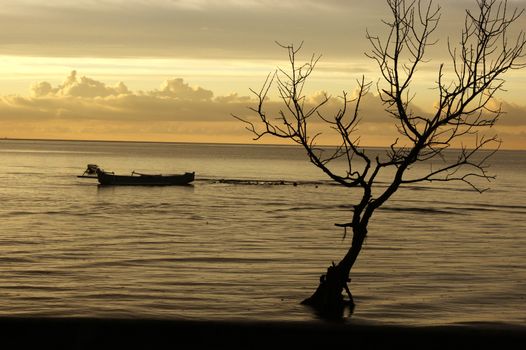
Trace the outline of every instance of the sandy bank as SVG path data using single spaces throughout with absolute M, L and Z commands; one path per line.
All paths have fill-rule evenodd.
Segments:
M 329 349 L 332 345 L 338 348 L 361 349 L 389 349 L 395 347 L 429 349 L 475 349 L 488 348 L 495 349 L 513 348 L 522 349 L 526 341 L 526 327 L 517 327 L 494 325 L 446 326 L 428 327 L 403 327 L 395 326 L 347 325 L 322 322 L 240 322 L 108 319 L 64 318 L 0 318 L 0 328 L 1 344 L 2 349 L 37 348 L 68 349 L 138 348 L 147 349 L 159 348 L 188 349 L 202 348 L 271 349 L 284 344 L 300 349 Z

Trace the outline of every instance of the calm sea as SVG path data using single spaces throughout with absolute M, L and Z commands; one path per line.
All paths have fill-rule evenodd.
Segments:
M 0 140 L 0 316 L 61 316 L 130 317 L 209 320 L 315 320 L 315 314 L 298 303 L 315 289 L 319 276 L 332 261 L 342 257 L 350 242 L 334 224 L 348 221 L 354 192 L 331 184 L 322 173 L 307 162 L 301 149 L 283 146 L 27 141 Z M 446 183 L 411 186 L 401 190 L 373 218 L 366 245 L 352 274 L 352 288 L 357 306 L 350 321 L 385 324 L 423 325 L 486 322 L 526 325 L 526 151 L 500 151 L 493 157 L 491 170 L 498 176 L 481 195 L 460 184 Z M 90 162 L 117 173 L 144 172 L 165 173 L 196 172 L 196 181 L 191 187 L 99 187 L 94 180 L 77 178 Z

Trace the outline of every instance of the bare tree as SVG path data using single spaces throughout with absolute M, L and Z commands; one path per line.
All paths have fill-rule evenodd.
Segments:
M 495 124 L 502 113 L 501 108 L 494 108 L 495 94 L 503 89 L 502 75 L 509 70 L 524 68 L 525 34 L 521 31 L 512 41 L 509 34 L 510 26 L 521 16 L 523 11 L 509 9 L 506 1 L 478 0 L 476 13 L 467 10 L 460 40 L 457 45 L 447 42 L 451 61 L 449 71 L 443 64 L 439 66 L 436 83 L 437 101 L 434 112 L 424 116 L 413 112 L 413 95 L 410 88 L 418 67 L 425 63 L 426 50 L 437 42 L 431 40 L 440 20 L 440 8 L 430 2 L 398 0 L 387 0 L 393 19 L 384 22 L 388 30 L 384 38 L 367 33 L 372 49 L 367 55 L 377 63 L 381 76 L 377 86 L 378 93 L 400 135 L 391 145 L 384 157 L 372 156 L 368 150 L 360 146 L 356 127 L 362 117 L 359 112 L 362 100 L 372 86 L 364 80 L 358 81 L 358 93 L 356 99 L 350 100 L 347 93 L 343 92 L 341 109 L 330 118 L 323 115 L 322 110 L 331 98 L 327 95 L 317 104 L 309 105 L 303 92 L 305 84 L 319 61 L 320 56 L 314 56 L 304 64 L 298 64 L 295 59 L 301 47 L 280 45 L 287 50 L 290 63 L 289 70 L 280 69 L 270 74 L 259 91 L 253 91 L 259 103 L 251 109 L 256 115 L 257 119 L 240 118 L 257 140 L 266 135 L 290 140 L 304 147 L 311 162 L 340 185 L 361 192 L 361 199 L 354 205 L 350 222 L 335 225 L 353 230 L 351 246 L 341 261 L 332 264 L 320 279 L 320 284 L 312 296 L 304 300 L 304 304 L 313 306 L 326 315 L 340 314 L 345 304 L 354 307 L 353 297 L 348 287 L 350 272 L 362 248 L 373 213 L 381 206 L 403 185 L 422 182 L 445 181 L 461 181 L 480 192 L 484 191 L 477 179 L 490 180 L 494 177 L 487 172 L 487 159 L 499 148 L 500 140 L 495 136 L 486 137 L 483 132 Z M 336 131 L 340 142 L 330 153 L 317 145 L 318 134 L 313 126 L 316 118 Z M 412 177 L 408 169 L 417 162 L 428 162 L 439 158 L 441 166 L 430 170 L 423 176 Z M 267 111 L 269 90 L 275 86 L 284 107 L 275 116 Z M 469 147 L 461 146 L 455 158 L 445 157 L 445 150 L 468 140 L 475 140 Z M 378 176 L 386 171 L 391 175 L 388 186 L 378 186 Z M 333 161 L 344 159 L 347 169 L 343 174 L 335 170 Z M 346 292 L 348 300 L 342 295 Z

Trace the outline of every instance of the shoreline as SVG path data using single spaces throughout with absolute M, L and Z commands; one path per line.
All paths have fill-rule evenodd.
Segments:
M 321 321 L 209 321 L 146 319 L 72 318 L 41 318 L 1 317 L 0 322 L 1 345 L 5 348 L 20 348 L 30 346 L 37 348 L 70 349 L 131 348 L 179 348 L 223 347 L 246 349 L 263 348 L 268 349 L 272 347 L 286 344 L 299 348 L 318 348 L 325 349 L 329 346 L 340 346 L 366 348 L 393 348 L 399 346 L 424 349 L 485 348 L 497 349 L 506 348 L 521 348 L 526 342 L 526 327 L 513 325 L 485 324 L 422 326 L 369 325 L 348 323 L 333 323 Z

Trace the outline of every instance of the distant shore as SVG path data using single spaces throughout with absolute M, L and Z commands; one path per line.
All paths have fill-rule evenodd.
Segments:
M 288 147 L 297 148 L 303 150 L 302 146 L 296 144 L 286 143 L 241 142 L 209 142 L 199 141 L 195 142 L 185 141 L 173 141 L 139 140 L 121 140 L 99 139 L 64 139 L 56 138 L 58 139 L 48 138 L 20 138 L 2 137 L 0 141 L 12 141 L 37 142 L 74 142 L 97 143 L 115 143 L 148 144 L 169 144 L 192 145 L 196 144 L 199 145 L 212 145 L 235 146 L 251 146 L 274 147 Z M 363 148 L 375 150 L 374 149 L 380 150 L 389 149 L 389 146 L 372 145 L 368 145 Z M 524 149 L 516 148 L 507 148 L 504 146 L 498 150 L 502 151 L 524 151 Z M 320 147 L 336 147 L 339 145 L 317 145 Z M 449 150 L 460 150 L 460 148 L 452 148 Z M 490 152 L 492 149 L 488 149 Z
M 5 317 L 0 319 L 1 348 L 9 349 L 33 347 L 38 348 L 66 349 L 139 348 L 149 349 L 156 348 L 208 348 L 212 349 L 231 348 L 248 349 L 261 348 L 270 349 L 284 344 L 300 349 L 330 349 L 327 347 L 357 349 L 391 349 L 399 346 L 403 348 L 440 349 L 474 349 L 489 348 L 494 349 L 513 348 L 522 349 L 526 341 L 526 327 L 502 325 L 462 325 L 419 327 L 411 327 L 376 325 L 344 324 L 323 322 L 270 322 L 154 320 L 133 319 L 61 318 L 15 318 Z

